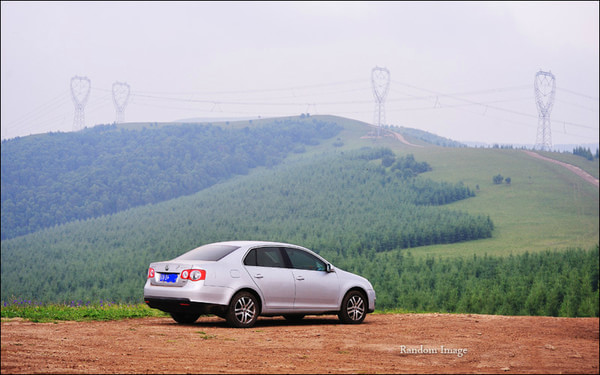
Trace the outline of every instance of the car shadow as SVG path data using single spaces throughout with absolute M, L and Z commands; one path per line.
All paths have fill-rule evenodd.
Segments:
M 341 321 L 335 316 L 326 317 L 322 316 L 308 316 L 298 321 L 289 321 L 282 317 L 278 316 L 276 317 L 259 317 L 258 319 L 252 328 L 263 327 L 282 327 L 305 326 L 334 325 L 342 325 Z M 201 316 L 198 320 L 193 323 L 187 324 L 176 323 L 174 320 L 158 323 L 163 324 L 181 326 L 189 326 L 217 328 L 232 328 L 227 323 L 225 319 L 222 319 L 215 316 Z M 367 323 L 366 319 L 362 324 Z

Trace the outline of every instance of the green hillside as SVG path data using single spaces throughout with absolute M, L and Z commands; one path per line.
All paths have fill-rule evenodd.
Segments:
M 319 140 L 334 137 L 341 128 L 336 124 L 308 118 L 274 120 L 251 127 L 223 127 L 206 124 L 131 125 L 127 126 L 106 125 L 69 133 L 53 133 L 2 141 L 1 190 L 1 238 L 6 239 L 76 220 L 86 219 L 114 213 L 133 207 L 141 206 L 192 194 L 236 175 L 245 174 L 254 167 L 276 165 L 290 153 L 303 153 L 307 145 L 319 144 Z
M 164 260 L 204 243 L 241 238 L 287 241 L 313 248 L 338 266 L 369 277 L 376 287 L 379 308 L 399 308 L 423 311 L 443 311 L 576 316 L 597 315 L 598 285 L 598 189 L 561 167 L 531 157 L 519 150 L 482 149 L 438 147 L 404 133 L 408 145 L 393 137 L 371 138 L 372 129 L 356 121 L 328 116 L 311 116 L 311 120 L 335 124 L 342 128 L 336 135 L 303 144 L 303 152 L 286 154 L 280 163 L 250 169 L 190 195 L 155 203 L 96 218 L 73 222 L 2 242 L 2 299 L 23 298 L 52 301 L 79 299 L 102 299 L 140 301 L 146 268 L 151 261 Z M 237 124 L 221 124 L 233 129 L 265 126 L 271 119 Z M 500 174 L 512 183 L 494 184 L 493 177 Z M 494 286 L 494 294 L 484 292 Z M 539 285 L 553 286 L 543 290 Z
M 574 247 L 593 248 L 599 241 L 599 203 L 598 188 L 590 184 L 561 166 L 535 159 L 518 149 L 438 147 L 413 137 L 410 132 L 403 135 L 412 144 L 425 147 L 409 146 L 389 136 L 378 140 L 360 139 L 370 131 L 359 123 L 350 121 L 345 123 L 344 129 L 338 137 L 348 144 L 348 148 L 366 146 L 388 147 L 397 154 L 413 154 L 416 159 L 429 163 L 433 169 L 425 175 L 432 180 L 461 183 L 475 190 L 476 198 L 452 203 L 450 207 L 478 215 L 489 215 L 496 226 L 492 238 L 458 244 L 420 247 L 415 254 L 452 256 L 465 254 L 484 253 L 491 255 L 503 255 Z M 547 152 L 542 155 L 576 165 L 594 176 L 598 176 L 598 159 L 590 161 L 577 156 Z M 498 174 L 511 179 L 511 184 L 493 184 L 493 177 Z M 331 139 L 319 147 L 327 147 L 335 140 Z M 432 142 L 443 142 L 443 138 Z

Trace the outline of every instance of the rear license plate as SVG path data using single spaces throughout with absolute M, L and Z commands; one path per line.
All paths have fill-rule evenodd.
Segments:
M 170 283 L 174 283 L 178 280 L 177 279 L 178 274 L 174 273 L 161 273 L 160 276 L 159 281 L 164 282 Z

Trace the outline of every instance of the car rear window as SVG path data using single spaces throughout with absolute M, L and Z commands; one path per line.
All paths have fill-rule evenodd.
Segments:
M 238 246 L 226 245 L 212 244 L 208 244 L 210 245 L 205 245 L 190 251 L 174 259 L 177 260 L 187 260 L 210 261 L 217 261 L 228 255 L 240 247 Z

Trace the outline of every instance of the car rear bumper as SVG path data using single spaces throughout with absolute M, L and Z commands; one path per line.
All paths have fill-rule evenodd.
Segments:
M 209 286 L 200 284 L 195 284 L 189 283 L 182 287 L 163 286 L 157 285 L 147 282 L 144 288 L 144 299 L 153 299 L 178 300 L 211 305 L 228 305 L 234 291 L 230 288 L 226 287 Z
M 213 314 L 220 315 L 224 314 L 227 308 L 227 305 L 210 304 L 208 303 L 193 302 L 186 298 L 175 298 L 153 297 L 145 297 L 144 300 L 149 307 L 154 308 L 169 313 L 192 312 L 203 314 Z

